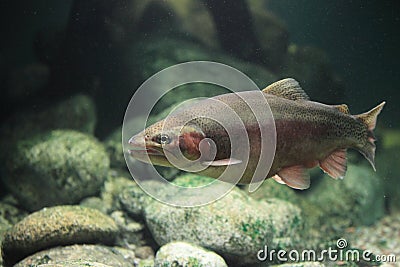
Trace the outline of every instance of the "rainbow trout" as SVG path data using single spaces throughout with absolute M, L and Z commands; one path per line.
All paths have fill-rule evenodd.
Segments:
M 373 133 L 378 115 L 386 102 L 383 102 L 368 112 L 357 115 L 350 115 L 347 105 L 328 105 L 311 101 L 297 81 L 291 78 L 287 78 L 276 82 L 262 90 L 262 98 L 258 91 L 249 91 L 225 94 L 202 100 L 173 114 L 168 119 L 168 123 L 162 120 L 150 126 L 140 133 L 132 137 L 129 141 L 131 148 L 129 152 L 132 157 L 144 162 L 164 166 L 173 166 L 167 158 L 165 152 L 181 150 L 182 155 L 189 160 L 204 160 L 208 168 L 197 172 L 201 175 L 218 178 L 227 166 L 245 164 L 243 159 L 230 157 L 233 150 L 228 134 L 224 127 L 206 116 L 227 112 L 215 106 L 216 100 L 226 104 L 242 121 L 248 135 L 249 145 L 249 155 L 245 170 L 240 178 L 239 183 L 250 183 L 260 157 L 260 148 L 263 142 L 260 133 L 260 125 L 264 123 L 263 119 L 258 120 L 246 103 L 240 96 L 244 96 L 256 106 L 262 107 L 267 102 L 271 110 L 276 131 L 276 148 L 271 167 L 263 179 L 271 177 L 281 184 L 285 184 L 296 189 L 307 189 L 310 185 L 310 179 L 307 169 L 318 166 L 325 172 L 334 179 L 343 178 L 346 172 L 346 150 L 350 148 L 358 150 L 370 163 L 375 170 L 374 162 L 375 152 L 375 138 Z M 211 158 L 205 155 L 210 149 L 210 144 L 201 140 L 212 140 L 216 147 L 216 151 Z M 241 126 L 232 123 L 232 128 Z M 187 118 L 194 118 L 188 122 Z

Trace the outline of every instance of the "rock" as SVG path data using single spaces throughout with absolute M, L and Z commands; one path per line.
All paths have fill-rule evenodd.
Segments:
M 11 265 L 23 258 L 42 249 L 57 246 L 68 245 L 78 243 L 101 243 L 108 244 L 112 243 L 118 233 L 118 227 L 111 218 L 96 210 L 78 206 L 58 206 L 50 208 L 46 208 L 31 214 L 16 224 L 9 230 L 5 234 L 2 244 L 2 248 L 3 258 L 6 265 Z
M 99 192 L 101 186 L 104 181 L 109 170 L 109 159 L 102 145 L 93 137 L 82 133 L 70 130 L 55 130 L 45 134 L 37 135 L 30 138 L 18 141 L 15 150 L 9 152 L 5 166 L 5 172 L 7 174 L 3 176 L 3 181 L 12 194 L 16 197 L 21 205 L 27 209 L 33 211 L 41 208 L 45 206 L 51 206 L 61 204 L 72 204 L 77 203 L 85 197 L 93 195 Z
M 100 195 L 97 197 L 89 197 L 84 199 L 80 202 L 80 206 L 81 205 L 97 209 L 101 211 L 106 214 L 110 214 L 114 211 L 122 210 L 119 201 L 119 196 L 124 189 L 136 185 L 130 174 L 123 170 L 119 170 L 111 169 L 107 176 L 107 177 L 101 188 Z
M 84 198 L 79 204 L 81 206 L 99 210 L 100 211 L 105 214 L 108 214 L 108 208 L 100 197 L 86 197 L 88 198 Z
M 10 228 L 13 226 L 2 216 L 0 216 L 0 243 L 3 239 L 4 233 Z
M 138 246 L 147 244 L 144 240 L 143 231 L 145 227 L 143 223 L 136 221 L 128 216 L 124 212 L 120 211 L 113 211 L 110 215 L 118 226 L 120 230 L 118 231 L 120 232 L 116 240 L 116 244 L 122 246 L 135 249 Z
M 131 186 L 135 186 L 136 184 L 128 172 L 123 174 L 117 174 L 109 175 L 103 186 L 101 190 L 100 196 L 104 206 L 107 208 L 107 214 L 117 210 L 121 209 L 119 200 L 119 196 L 122 191 L 126 188 Z
M 14 224 L 27 214 L 25 212 L 20 210 L 16 207 L 9 201 L 13 197 L 4 197 L 0 202 L 0 243 L 2 242 L 4 235 L 8 229 L 10 229 L 12 226 Z M 0 266 L 4 266 L 2 264 L 2 257 L 0 256 Z M 0 254 L 1 256 L 1 247 L 0 249 Z
M 19 208 L 19 204 L 14 197 L 10 194 L 8 194 L 1 199 L 0 204 L 0 216 L 4 218 L 6 220 L 12 225 L 16 223 L 22 219 L 27 215 L 26 211 L 22 210 Z
M 0 218 L 0 242 L 2 239 L 3 233 L 9 228 L 12 226 L 8 220 L 1 215 Z
M 150 259 L 146 260 L 140 260 L 139 263 L 138 267 L 154 267 L 154 259 Z
M 15 267 L 34 266 L 58 266 L 62 267 L 66 266 L 71 267 L 87 266 L 104 267 L 108 266 L 119 267 L 131 267 L 135 266 L 135 256 L 133 252 L 122 248 L 114 247 L 110 247 L 99 245 L 70 245 L 72 246 L 58 247 L 49 249 L 38 252 L 24 259 L 15 265 Z
M 140 258 L 141 259 L 154 259 L 154 254 L 155 256 L 154 250 L 149 246 L 142 246 L 135 249 L 135 253 L 136 257 Z
M 144 209 L 151 201 L 150 197 L 137 185 L 133 185 L 135 186 L 130 186 L 123 190 L 119 196 L 119 200 L 121 204 L 122 209 L 124 210 L 130 215 L 134 217 L 140 217 L 142 214 Z
M 343 83 L 338 76 L 334 73 L 328 58 L 328 55 L 323 51 L 315 47 L 303 47 L 292 44 L 288 49 L 288 54 L 282 69 L 278 72 L 280 77 L 292 77 L 299 81 L 299 83 L 312 100 L 330 104 L 339 104 L 344 101 L 345 93 L 345 89 Z
M 176 266 L 201 267 L 222 267 L 227 265 L 222 257 L 215 253 L 207 250 L 198 246 L 193 245 L 185 242 L 171 242 L 161 247 L 158 251 L 156 255 L 155 262 L 155 267 L 171 267 Z
M 278 183 L 272 179 L 268 179 L 263 182 L 263 183 L 255 192 L 249 193 L 247 185 L 244 189 L 245 193 L 246 192 L 253 198 L 257 200 L 267 200 L 271 198 L 275 198 L 287 201 L 293 204 L 294 204 L 298 203 L 299 199 L 299 197 L 294 190 L 287 186 Z
M 320 236 L 320 241 L 335 237 L 340 236 L 347 227 L 352 226 L 369 225 L 375 222 L 384 215 L 384 204 L 383 181 L 373 171 L 371 167 L 367 166 L 361 166 L 349 164 L 347 173 L 343 180 L 334 180 L 326 175 L 319 181 L 306 192 L 302 196 L 302 201 L 299 203 L 310 225 L 318 231 Z
M 267 244 L 271 249 L 280 248 L 295 248 L 299 243 L 301 233 L 303 229 L 303 220 L 300 213 L 300 209 L 288 202 L 276 199 L 270 199 L 266 201 L 257 201 L 246 195 L 238 188 L 234 188 L 231 192 L 219 200 L 205 206 L 190 208 L 183 208 L 167 205 L 157 201 L 151 200 L 144 201 L 139 199 L 148 197 L 135 192 L 130 196 L 137 199 L 130 202 L 136 204 L 135 209 L 142 203 L 142 209 L 148 226 L 154 238 L 159 245 L 164 245 L 173 241 L 183 241 L 192 243 L 214 251 L 228 260 L 242 265 L 257 262 L 256 253 Z M 200 179 L 200 176 L 193 175 L 193 180 Z M 174 182 L 179 184 L 179 176 Z

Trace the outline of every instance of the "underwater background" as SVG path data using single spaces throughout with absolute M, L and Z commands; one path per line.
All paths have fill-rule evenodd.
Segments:
M 234 0 L 227 1 L 207 0 L 200 1 L 184 0 L 59 0 L 1 1 L 0 18 L 1 37 L 0 60 L 1 107 L 0 120 L 0 214 L 1 266 L 355 266 L 400 266 L 400 104 L 400 48 L 400 1 Z M 293 77 L 300 83 L 312 100 L 328 104 L 347 104 L 352 114 L 365 112 L 383 101 L 387 103 L 377 122 L 376 173 L 358 152 L 349 152 L 347 176 L 342 180 L 333 180 L 316 169 L 312 171 L 312 187 L 304 191 L 294 190 L 268 179 L 255 193 L 248 193 L 245 187 L 236 187 L 225 197 L 209 205 L 187 209 L 166 205 L 147 196 L 134 181 L 127 169 L 121 145 L 121 127 L 126 108 L 136 89 L 148 78 L 166 67 L 193 60 L 210 60 L 230 65 L 245 73 L 261 88 L 282 78 Z M 372 261 L 358 260 L 304 260 L 288 263 L 278 258 L 260 260 L 257 256 L 261 250 L 313 250 L 318 253 L 327 248 L 339 249 L 339 240 L 346 242 L 341 251 L 372 252 Z M 218 88 L 199 84 L 180 88 L 165 96 L 154 111 L 151 121 L 158 121 L 171 106 L 193 97 L 221 94 Z M 209 182 L 208 178 L 160 167 L 162 174 L 181 186 L 196 186 Z

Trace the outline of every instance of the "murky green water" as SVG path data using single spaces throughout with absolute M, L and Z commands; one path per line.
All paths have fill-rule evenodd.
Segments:
M 3 39 L 0 52 L 1 105 L 0 146 L 0 234 L 2 258 L 0 266 L 134 266 L 376 266 L 396 266 L 400 260 L 400 171 L 398 152 L 400 147 L 399 100 L 399 4 L 394 1 L 356 1 L 274 0 L 262 1 L 120 0 L 55 1 L 39 0 L 2 3 L 0 22 Z M 385 100 L 386 105 L 379 117 L 374 131 L 376 138 L 376 173 L 362 155 L 352 149 L 347 156 L 347 172 L 344 179 L 333 180 L 317 168 L 311 170 L 311 188 L 297 191 L 268 178 L 254 193 L 249 193 L 248 186 L 236 186 L 224 197 L 210 204 L 191 208 L 176 207 L 160 202 L 146 194 L 141 188 L 150 188 L 163 197 L 179 197 L 179 190 L 173 193 L 147 177 L 148 187 L 139 186 L 129 171 L 124 156 L 128 145 L 126 137 L 121 144 L 123 119 L 129 102 L 142 83 L 158 72 L 176 64 L 191 61 L 211 61 L 226 64 L 244 73 L 261 89 L 278 80 L 289 77 L 296 79 L 311 100 L 327 104 L 347 104 L 351 114 L 361 114 Z M 191 83 L 175 88 L 155 104 L 148 121 L 152 123 L 164 118 L 177 104 L 195 97 L 210 97 L 228 92 L 230 88 L 204 83 Z M 184 187 L 197 187 L 212 182 L 211 178 L 184 172 L 175 168 L 156 167 L 160 174 L 174 184 Z M 152 95 L 185 78 L 183 73 L 166 77 L 135 105 L 145 105 Z M 132 135 L 143 129 L 146 113 L 135 112 L 128 126 Z M 205 72 L 223 81 L 226 76 L 211 69 L 201 69 L 198 74 Z M 191 194 L 190 201 L 199 197 Z M 349 258 L 350 253 L 360 258 Z

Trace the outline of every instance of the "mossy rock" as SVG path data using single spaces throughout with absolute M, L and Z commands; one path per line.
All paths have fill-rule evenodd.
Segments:
M 293 204 L 294 204 L 298 203 L 299 199 L 299 197 L 295 190 L 285 185 L 280 184 L 275 181 L 272 179 L 268 179 L 263 182 L 263 183 L 256 191 L 252 192 L 248 192 L 248 186 L 244 187 L 244 191 L 249 193 L 247 194 L 253 198 L 259 200 L 267 200 L 271 198 L 275 198 L 287 201 Z
M 303 220 L 300 210 L 295 206 L 285 201 L 272 198 L 266 201 L 257 201 L 247 195 L 237 188 L 233 188 L 229 193 L 222 198 L 208 205 L 190 208 L 185 208 L 170 206 L 154 200 L 147 200 L 146 204 L 142 207 L 146 222 L 154 238 L 160 246 L 173 241 L 185 241 L 214 251 L 229 261 L 241 265 L 257 262 L 256 254 L 265 244 L 272 248 L 293 248 L 299 245 L 301 233 L 303 229 Z M 189 187 L 205 184 L 192 181 L 201 180 L 198 176 L 192 174 L 191 181 L 189 173 L 182 178 L 178 177 L 173 183 Z
M 205 186 L 215 181 L 215 179 L 213 178 L 202 176 L 199 175 L 186 173 L 177 177 L 177 178 L 172 181 L 172 183 L 179 186 L 188 187 L 196 187 Z
M 115 238 L 119 231 L 117 226 L 111 218 L 97 210 L 78 206 L 58 206 L 50 208 L 46 208 L 31 214 L 16 224 L 6 232 L 2 244 L 2 250 L 4 262 L 8 265 L 14 264 L 19 260 L 42 249 L 51 247 L 81 243 L 98 243 L 111 244 Z
M 104 245 L 72 245 L 70 246 L 62 246 L 41 251 L 27 257 L 15 265 L 15 267 L 34 266 L 42 266 L 79 267 L 83 266 L 104 267 L 131 267 L 136 266 L 132 263 L 136 260 L 133 252 L 124 248 L 103 246 Z
M 21 205 L 30 211 L 37 210 L 43 207 L 64 204 L 75 204 L 85 197 L 98 193 L 109 171 L 109 159 L 103 146 L 93 137 L 80 132 L 69 130 L 55 130 L 50 132 L 34 136 L 28 139 L 20 140 L 16 145 L 15 150 L 10 152 L 9 157 L 6 162 L 5 169 L 6 175 L 3 176 L 3 181 L 12 194 L 16 197 Z
M 223 267 L 227 266 L 223 258 L 217 254 L 195 245 L 190 244 L 185 242 L 171 242 L 161 247 L 158 251 L 155 258 L 155 266 L 160 267 L 172 267 L 176 266 L 199 267 Z

